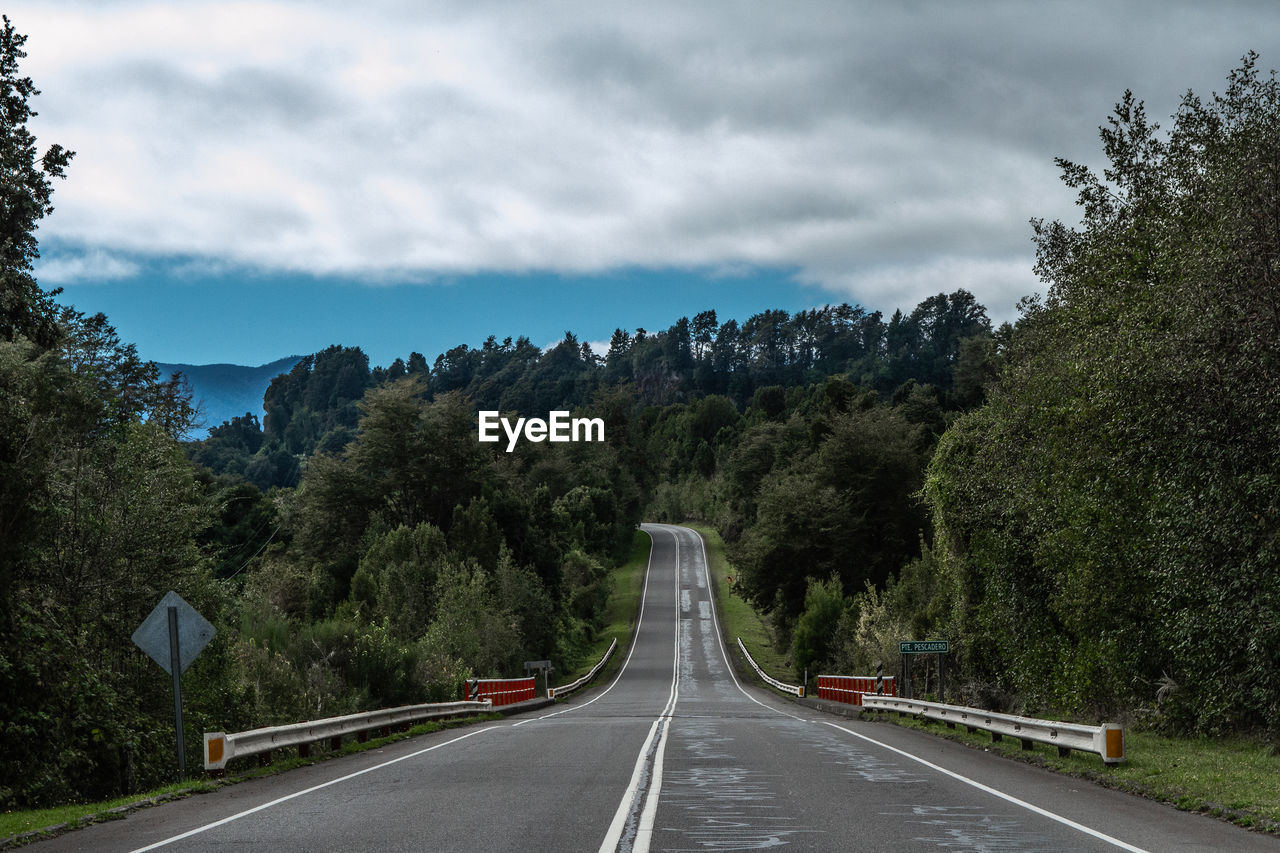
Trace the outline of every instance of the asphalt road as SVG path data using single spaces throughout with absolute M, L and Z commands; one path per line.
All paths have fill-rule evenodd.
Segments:
M 900 851 L 1280 851 L 1280 840 L 892 726 L 830 716 L 738 682 L 719 636 L 701 541 L 694 532 L 674 526 L 645 525 L 653 544 L 637 638 L 614 682 L 581 693 L 555 709 L 405 740 L 393 745 L 139 812 L 35 845 L 31 849 L 96 851 L 171 850 L 575 851 L 655 850 L 714 851 L 770 849 Z

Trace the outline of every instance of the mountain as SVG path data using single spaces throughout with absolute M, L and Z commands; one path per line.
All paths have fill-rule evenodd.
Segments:
M 292 369 L 303 357 L 294 355 L 256 367 L 227 364 L 198 365 L 157 363 L 162 378 L 179 371 L 187 380 L 193 390 L 193 400 L 199 409 L 198 427 L 189 438 L 202 438 L 206 430 L 234 417 L 252 413 L 260 419 L 264 417 L 263 397 L 273 378 Z

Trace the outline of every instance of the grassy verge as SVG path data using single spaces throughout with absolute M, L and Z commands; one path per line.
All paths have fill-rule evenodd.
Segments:
M 612 640 L 617 639 L 618 648 L 596 681 L 607 679 L 619 666 L 630 644 L 643 590 L 645 571 L 649 561 L 650 543 L 649 536 L 638 530 L 634 534 L 631 552 L 626 562 L 611 571 L 611 593 L 606 606 L 606 625 L 598 634 L 586 661 L 572 672 L 555 674 L 552 680 L 555 685 L 567 684 L 586 674 L 597 663 L 607 650 Z
M 122 818 L 137 809 L 216 790 L 227 785 L 271 775 L 332 758 L 380 748 L 403 739 L 459 726 L 501 719 L 502 715 L 495 713 L 455 720 L 429 721 L 413 726 L 409 731 L 371 739 L 367 742 L 349 741 L 339 750 L 319 752 L 308 758 L 291 757 L 278 759 L 268 766 L 254 766 L 220 779 L 209 778 L 199 771 L 200 777 L 174 783 L 146 792 L 95 803 L 74 804 L 42 809 L 0 813 L 0 850 L 10 849 L 98 822 Z
M 699 532 L 705 539 L 709 571 L 714 585 L 718 614 L 727 645 L 736 647 L 736 639 L 740 637 L 750 653 L 763 670 L 776 679 L 791 684 L 800 684 L 800 678 L 792 668 L 789 655 L 773 648 L 771 631 L 749 603 L 736 594 L 727 579 L 735 574 L 725 555 L 723 541 L 716 530 L 702 524 L 687 523 L 683 525 Z
M 948 729 L 940 722 L 864 712 L 864 717 L 886 720 L 903 726 L 922 730 L 965 744 L 1089 780 L 1110 787 L 1172 804 L 1182 810 L 1202 812 L 1246 827 L 1280 834 L 1280 758 L 1264 746 L 1243 738 L 1215 739 L 1174 738 L 1146 732 L 1126 731 L 1126 762 L 1107 769 L 1098 756 L 1078 752 L 1061 759 L 1052 747 L 1037 744 L 1033 750 L 1022 750 L 1016 740 L 1006 739 L 994 744 L 988 734 Z

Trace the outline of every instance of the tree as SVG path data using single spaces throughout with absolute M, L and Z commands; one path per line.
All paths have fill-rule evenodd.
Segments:
M 832 646 L 834 632 L 846 608 L 846 602 L 839 579 L 833 576 L 826 582 L 810 579 L 805 595 L 805 607 L 797 622 L 793 638 L 793 668 L 797 671 L 828 664 L 834 650 Z
M 1167 135 L 1148 119 L 1142 104 L 1127 91 L 1100 136 L 1109 165 L 1102 174 L 1060 159 L 1064 182 L 1078 192 L 1081 226 L 1035 222 L 1039 273 L 1050 286 L 1045 299 L 1027 301 L 984 407 L 961 419 L 944 437 L 932 462 L 926 491 L 946 548 L 937 549 L 963 590 L 969 674 L 1019 694 L 1026 704 L 1103 713 L 1155 701 L 1154 683 L 1169 678 L 1181 687 L 1162 710 L 1169 724 L 1206 731 L 1274 723 L 1280 677 L 1270 662 L 1280 657 L 1280 460 L 1274 426 L 1280 419 L 1280 122 L 1280 86 L 1274 73 L 1262 76 L 1251 53 L 1229 77 L 1227 91 L 1208 100 L 1187 94 Z
M 57 327 L 52 294 L 41 291 L 32 274 L 33 264 L 39 255 L 35 233 L 40 219 L 52 213 L 52 178 L 63 178 L 74 153 L 55 143 L 37 157 L 36 140 L 27 127 L 28 120 L 36 115 L 29 101 L 39 93 L 30 77 L 20 75 L 19 64 L 27 55 L 23 48 L 28 37 L 16 32 L 8 17 L 4 15 L 0 41 L 0 162 L 3 166 L 3 180 L 0 184 L 0 340 L 12 342 L 24 335 L 45 348 L 55 341 Z

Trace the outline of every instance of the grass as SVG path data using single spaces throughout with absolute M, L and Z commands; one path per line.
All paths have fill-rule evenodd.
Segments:
M 864 717 L 884 719 L 899 725 L 922 730 L 968 745 L 1160 801 L 1171 803 L 1180 809 L 1205 813 L 1250 828 L 1280 834 L 1280 757 L 1265 746 L 1242 737 L 1220 739 L 1167 737 L 1155 733 L 1126 730 L 1126 762 L 1107 768 L 1096 755 L 1076 752 L 1062 759 L 1051 746 L 1037 744 L 1033 750 L 1022 750 L 1016 740 L 1007 738 L 994 744 L 987 733 L 969 733 L 962 728 L 948 729 L 940 722 L 864 712 Z
M 792 667 L 788 654 L 775 649 L 772 643 L 772 632 L 752 606 L 734 592 L 728 578 L 735 574 L 724 553 L 724 545 L 719 533 L 706 525 L 687 522 L 683 524 L 701 534 L 706 544 L 709 572 L 712 578 L 719 618 L 727 646 L 736 648 L 737 638 L 741 637 L 751 655 L 764 671 L 780 681 L 791 684 L 799 684 L 801 679 Z
M 42 809 L 0 813 L 0 847 L 12 846 L 13 836 L 39 831 L 52 827 L 72 827 L 78 825 L 87 818 L 98 820 L 121 816 L 134 804 L 161 802 L 215 789 L 217 782 L 191 780 L 183 782 L 177 782 L 146 793 L 123 797 L 97 803 L 67 805 Z
M 332 758 L 379 748 L 403 739 L 459 726 L 502 719 L 502 714 L 492 713 L 457 720 L 429 721 L 414 726 L 405 732 L 383 737 L 372 737 L 366 742 L 350 741 L 345 743 L 340 750 L 319 752 L 308 758 L 299 758 L 290 750 L 291 757 L 276 760 L 268 766 L 251 766 L 241 772 L 219 779 L 206 776 L 201 770 L 198 777 L 157 788 L 150 791 L 93 803 L 73 804 L 48 808 L 0 813 L 0 849 L 10 849 L 97 822 L 122 818 L 137 809 L 194 795 L 211 792 L 231 784 L 272 775 Z

